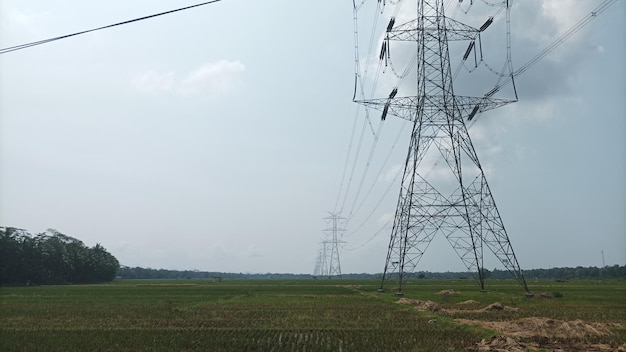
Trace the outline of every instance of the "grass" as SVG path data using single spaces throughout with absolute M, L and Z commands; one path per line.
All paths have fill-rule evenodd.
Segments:
M 411 306 L 394 304 L 398 297 L 391 292 L 380 294 L 376 292 L 379 282 L 370 280 L 308 280 L 292 281 L 270 280 L 236 280 L 217 282 L 202 280 L 154 281 L 120 281 L 102 285 L 20 287 L 0 288 L 0 350 L 9 351 L 275 351 L 463 351 L 495 333 L 491 331 L 456 324 L 449 315 L 415 311 Z M 537 292 L 560 292 L 563 298 L 547 299 L 529 299 L 524 297 L 522 289 L 511 281 L 488 281 L 488 293 L 480 292 L 472 280 L 447 281 L 419 280 L 405 286 L 405 297 L 435 301 L 445 308 L 470 299 L 482 306 L 498 301 L 521 309 L 514 312 L 469 312 L 460 316 L 469 319 L 513 319 L 529 316 L 537 316 L 568 320 L 580 319 L 590 321 L 622 324 L 626 322 L 626 281 L 576 281 L 561 283 L 546 281 L 531 282 L 531 289 Z M 626 343 L 626 329 L 615 327 L 615 334 L 600 341 L 615 344 Z M 440 296 L 438 291 L 453 288 L 462 292 L 458 295 Z

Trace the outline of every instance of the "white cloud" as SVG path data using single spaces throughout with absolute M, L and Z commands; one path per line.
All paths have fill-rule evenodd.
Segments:
M 238 75 L 245 70 L 245 66 L 240 61 L 230 61 L 222 60 L 215 63 L 206 63 L 199 68 L 189 73 L 180 85 L 180 92 L 184 94 L 201 95 L 213 95 L 226 93 L 234 89 L 239 82 Z
M 488 157 L 494 157 L 502 152 L 502 147 L 500 142 L 500 138 L 507 133 L 506 128 L 492 124 L 486 127 L 483 123 L 482 125 L 476 125 L 471 128 L 470 134 L 473 145 Z
M 581 2 L 578 0 L 543 0 L 542 5 L 542 13 L 549 21 L 553 21 L 556 25 L 558 33 L 563 33 L 572 27 L 582 18 L 588 13 L 588 6 L 581 6 Z
M 245 66 L 239 61 L 233 61 L 221 60 L 214 63 L 208 62 L 186 74 L 180 79 L 175 71 L 165 72 L 148 71 L 137 75 L 131 78 L 131 84 L 138 92 L 153 94 L 175 94 L 187 96 L 200 96 L 209 97 L 226 94 L 235 89 L 241 82 L 239 75 L 245 70 Z
M 549 100 L 534 100 L 536 101 L 529 102 L 521 101 L 514 106 L 512 110 L 517 117 L 516 118 L 519 122 L 544 121 L 550 120 L 561 116 L 558 112 L 558 105 L 561 101 Z
M 393 220 L 395 216 L 395 213 L 392 213 L 389 212 L 381 214 L 377 221 L 379 225 L 389 225 L 389 226 L 393 225 Z

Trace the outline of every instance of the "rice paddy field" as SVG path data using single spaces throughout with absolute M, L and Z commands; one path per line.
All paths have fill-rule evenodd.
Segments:
M 0 287 L 0 351 L 626 351 L 626 281 L 530 281 L 529 285 L 535 296 L 529 299 L 515 281 L 487 281 L 487 292 L 481 292 L 473 281 L 416 280 L 406 284 L 403 297 L 396 296 L 393 283 L 389 283 L 387 292 L 376 292 L 380 282 L 373 280 L 234 280 L 221 282 L 204 280 L 152 281 L 120 281 L 100 285 L 13 287 Z

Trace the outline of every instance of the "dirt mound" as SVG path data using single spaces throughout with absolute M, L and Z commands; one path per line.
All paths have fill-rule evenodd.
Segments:
M 401 304 L 405 304 L 410 305 L 421 311 L 426 311 L 437 312 L 441 310 L 440 306 L 436 303 L 431 301 L 424 301 L 413 299 L 406 298 L 402 298 L 395 302 Z
M 439 295 L 445 296 L 449 295 L 460 294 L 461 292 L 457 290 L 453 289 L 449 289 L 447 290 L 443 290 L 438 292 Z
M 554 344 L 549 344 L 539 346 L 543 349 L 549 349 L 550 351 L 561 352 L 618 352 L 622 352 L 626 351 L 626 345 L 623 345 L 617 348 L 607 344 L 574 343 L 568 344 L 559 343 Z
M 477 309 L 475 307 L 481 303 L 473 300 L 466 300 L 468 301 L 461 302 L 457 304 L 457 308 L 449 308 L 441 311 L 453 316 L 459 313 L 475 313 L 488 312 L 511 311 L 517 311 L 520 309 L 518 308 L 506 306 L 499 302 L 496 302 L 483 308 Z
M 480 302 L 473 300 L 467 300 L 462 302 L 456 303 L 459 305 L 475 305 L 480 303 Z
M 521 352 L 543 350 L 547 350 L 555 352 L 626 352 L 626 344 L 620 346 L 616 351 L 615 347 L 605 344 L 575 343 L 562 343 L 528 343 L 520 342 L 510 337 L 502 336 L 496 336 L 489 339 L 484 339 L 479 343 L 476 346 L 475 350 L 482 352 Z
M 508 321 L 481 321 L 461 319 L 456 319 L 456 321 L 464 324 L 481 326 L 490 329 L 494 330 L 501 334 L 512 337 L 534 337 L 557 338 L 575 338 L 606 335 L 611 334 L 606 324 L 586 322 L 580 320 L 570 321 L 563 321 L 554 319 L 531 317 Z
M 482 311 L 490 311 L 488 312 L 497 311 L 516 311 L 520 310 L 517 308 L 506 306 L 499 302 L 495 302 L 495 303 L 489 305 L 481 310 Z
M 503 336 L 495 336 L 490 339 L 483 339 L 477 346 L 477 351 L 504 352 L 523 352 L 527 351 L 527 346 L 509 337 Z
M 611 334 L 609 326 L 617 326 L 613 324 L 590 323 L 579 320 L 571 321 L 563 321 L 554 319 L 530 317 L 511 321 L 497 322 L 457 319 L 456 321 L 463 324 L 475 325 L 494 330 L 501 334 L 490 339 L 485 339 L 475 346 L 477 351 L 489 351 L 497 352 L 512 351 L 516 352 L 540 350 L 547 350 L 557 352 L 607 352 L 611 351 L 626 352 L 626 344 L 616 348 L 607 344 L 595 344 L 578 341 L 591 337 Z M 529 339 L 542 341 L 540 343 L 534 342 L 528 343 L 523 341 Z M 564 342 L 570 340 L 572 342 Z

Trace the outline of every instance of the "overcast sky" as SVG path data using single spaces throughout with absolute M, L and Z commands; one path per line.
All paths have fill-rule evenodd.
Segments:
M 382 272 L 399 189 L 399 176 L 407 151 L 411 125 L 391 115 L 381 127 L 378 112 L 370 112 L 371 128 L 363 110 L 353 102 L 355 66 L 352 1 L 327 0 L 307 2 L 280 0 L 258 1 L 226 0 L 210 5 L 0 55 L 0 225 L 23 228 L 35 233 L 52 228 L 92 245 L 100 243 L 125 265 L 158 268 L 260 273 L 269 272 L 313 273 L 329 211 L 343 210 L 346 231 L 341 256 L 342 272 Z M 516 78 L 519 102 L 481 115 L 469 130 L 519 262 L 523 269 L 569 266 L 600 266 L 604 263 L 626 265 L 626 40 L 626 2 L 619 1 L 529 70 Z M 101 3 L 54 0 L 3 0 L 0 6 L 0 44 L 3 48 L 89 29 L 193 4 L 188 1 L 109 1 Z M 520 67 L 599 5 L 601 0 L 515 0 L 512 10 L 512 63 Z M 435 238 L 417 270 L 460 271 L 465 269 L 445 238 Z M 503 14 L 483 37 L 486 61 L 499 69 L 506 50 Z M 374 0 L 368 0 L 359 13 L 359 57 L 364 71 L 371 36 Z M 475 0 L 476 8 L 458 7 L 456 1 L 446 1 L 454 18 L 478 28 L 494 10 Z M 475 84 L 495 80 L 483 66 L 483 74 L 454 82 L 464 94 L 482 96 L 488 89 Z M 366 122 L 360 156 L 354 163 L 357 142 L 350 143 L 352 132 L 357 140 Z M 384 28 L 394 8 L 389 1 L 377 27 Z M 372 64 L 377 63 L 380 35 L 373 36 Z M 400 66 L 405 58 L 400 50 L 391 57 Z M 373 131 L 379 131 L 379 141 L 372 153 Z M 486 255 L 487 268 L 502 267 Z

